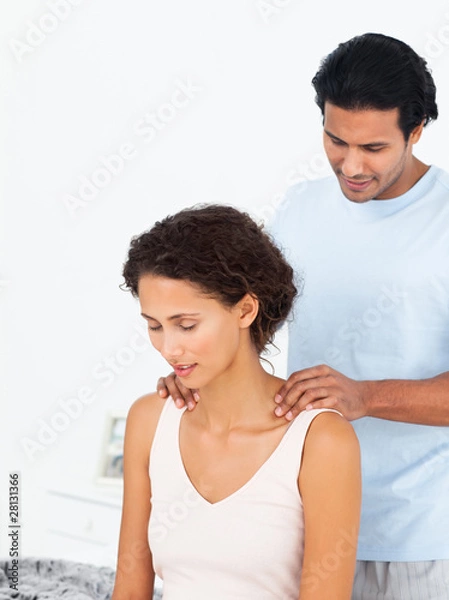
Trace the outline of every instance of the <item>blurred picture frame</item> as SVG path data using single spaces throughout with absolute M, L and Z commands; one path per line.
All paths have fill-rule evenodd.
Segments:
M 104 440 L 102 445 L 101 454 L 99 465 L 98 483 L 103 484 L 123 485 L 123 450 L 126 415 L 122 413 L 110 413 L 106 419 Z

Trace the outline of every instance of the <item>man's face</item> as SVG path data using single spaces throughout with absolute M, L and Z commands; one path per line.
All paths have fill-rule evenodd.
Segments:
M 383 111 L 374 109 L 358 110 L 347 110 L 326 102 L 324 114 L 324 148 L 332 168 L 337 176 L 342 192 L 350 201 L 362 203 L 372 199 L 383 200 L 397 197 L 409 190 L 417 180 L 416 161 L 412 154 L 413 144 L 417 142 L 421 134 L 422 124 L 411 133 L 408 142 L 405 142 L 402 132 L 398 125 L 399 108 Z

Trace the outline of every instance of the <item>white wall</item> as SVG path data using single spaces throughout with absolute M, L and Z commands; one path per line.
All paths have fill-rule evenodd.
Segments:
M 115 408 L 125 411 L 136 397 L 154 389 L 158 376 L 167 372 L 165 364 L 150 348 L 134 355 L 125 349 L 133 341 L 142 345 L 144 338 L 133 338 L 140 323 L 136 300 L 118 288 L 129 240 L 162 216 L 198 202 L 224 202 L 247 208 L 257 216 L 267 216 L 292 180 L 300 176 L 315 178 L 329 173 L 321 148 L 321 116 L 313 100 L 311 81 L 321 59 L 340 42 L 367 31 L 382 32 L 404 40 L 429 59 L 437 85 L 441 118 L 427 130 L 416 152 L 421 159 L 449 169 L 447 142 L 449 127 L 449 1 L 429 0 L 420 9 L 405 1 L 379 0 L 370 6 L 355 0 L 321 3 L 310 0 L 229 0 L 225 2 L 168 0 L 159 2 L 99 0 L 26 0 L 2 6 L 2 115 L 6 133 L 3 146 L 0 291 L 2 358 L 2 423 L 1 427 L 0 520 L 7 519 L 7 471 L 22 471 L 22 554 L 39 554 L 46 489 L 60 479 L 81 486 L 95 480 L 106 415 Z M 64 402 L 66 406 L 87 387 L 92 399 L 54 440 L 33 453 L 24 451 L 24 438 L 36 441 L 43 422 L 49 424 Z M 120 152 L 127 156 L 113 176 L 99 170 L 104 160 Z M 89 199 L 76 205 L 80 185 L 96 173 L 97 188 L 84 189 Z M 112 359 L 130 363 L 115 374 L 104 362 Z M 0 556 L 5 555 L 8 547 L 4 534 L 0 535 Z M 282 375 L 286 364 L 277 358 L 278 369 Z

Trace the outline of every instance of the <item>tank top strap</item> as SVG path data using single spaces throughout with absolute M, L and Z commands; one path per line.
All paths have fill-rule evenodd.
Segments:
M 304 442 L 310 425 L 316 416 L 323 412 L 334 412 L 341 415 L 337 410 L 324 408 L 303 411 L 292 421 L 279 444 L 269 459 L 271 468 L 280 469 L 288 477 L 299 473 Z M 179 461 L 179 428 L 182 415 L 187 408 L 178 409 L 172 399 L 168 398 L 163 407 L 156 429 L 150 455 L 150 471 L 151 465 L 158 464 L 166 465 L 170 462 L 176 465 Z M 162 459 L 157 461 L 158 456 Z
M 299 472 L 304 444 L 309 428 L 313 420 L 320 414 L 324 412 L 334 412 L 342 416 L 340 412 L 334 409 L 323 408 L 319 409 L 303 410 L 291 423 L 280 443 L 275 454 L 274 459 L 275 467 L 283 470 L 287 477 L 293 474 L 297 477 Z
M 162 409 L 156 428 L 150 453 L 150 465 L 155 463 L 155 458 L 159 453 L 163 458 L 163 463 L 166 464 L 168 460 L 175 456 L 178 450 L 179 442 L 179 426 L 182 415 L 187 408 L 178 409 L 170 396 L 166 401 Z

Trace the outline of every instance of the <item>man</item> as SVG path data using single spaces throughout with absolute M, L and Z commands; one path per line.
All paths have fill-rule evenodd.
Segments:
M 291 419 L 307 408 L 335 407 L 352 422 L 361 444 L 363 480 L 362 514 L 353 600 L 449 600 L 449 345 L 449 175 L 436 167 L 423 164 L 412 153 L 426 124 L 438 117 L 434 83 L 424 61 L 404 42 L 378 34 L 364 34 L 342 44 L 323 61 L 313 81 L 317 103 L 323 114 L 324 148 L 336 176 L 291 187 L 272 224 L 273 234 L 304 281 L 303 295 L 297 305 L 289 331 L 288 371 L 293 373 L 276 397 L 276 414 Z M 160 393 L 180 396 L 171 378 L 159 384 Z

